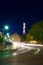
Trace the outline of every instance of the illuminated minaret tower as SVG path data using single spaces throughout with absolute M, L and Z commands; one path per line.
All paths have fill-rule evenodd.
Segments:
M 27 23 L 23 22 L 23 34 L 26 34 L 26 24 Z

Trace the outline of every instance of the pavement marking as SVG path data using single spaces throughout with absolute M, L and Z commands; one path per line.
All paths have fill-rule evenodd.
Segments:
M 32 54 L 36 54 L 40 52 L 40 50 L 41 49 L 37 48 L 37 51 Z

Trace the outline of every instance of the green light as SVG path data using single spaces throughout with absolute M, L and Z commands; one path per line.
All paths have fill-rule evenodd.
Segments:
M 6 34 L 9 39 L 10 35 L 10 34 L 8 33 Z
M 7 36 L 9 36 L 9 33 L 7 33 Z
M 7 24 L 4 28 L 6 29 L 4 30 L 8 30 L 9 28 L 9 26 Z

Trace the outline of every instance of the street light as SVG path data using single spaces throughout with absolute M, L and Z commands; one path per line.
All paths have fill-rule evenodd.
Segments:
M 1 28 L 0 31 L 4 36 L 4 31 L 5 31 L 9 30 L 9 26 L 7 25 L 5 25 L 4 28 Z
M 9 29 L 9 27 L 10 26 L 6 25 L 5 24 L 4 29 L 6 32 L 6 34 Z
M 4 27 L 5 30 L 8 30 L 9 28 L 8 24 L 7 26 L 6 24 Z
M 9 33 L 5 34 L 9 37 L 10 36 Z

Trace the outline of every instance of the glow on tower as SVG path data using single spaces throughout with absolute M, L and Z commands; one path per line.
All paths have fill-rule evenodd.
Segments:
M 23 22 L 23 34 L 27 33 L 26 32 L 26 24 L 27 23 Z

